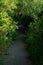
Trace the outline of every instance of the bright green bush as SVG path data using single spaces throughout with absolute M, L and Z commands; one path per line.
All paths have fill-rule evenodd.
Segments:
M 17 36 L 17 29 L 18 27 L 17 27 L 17 23 L 13 20 L 13 8 L 14 8 L 13 5 L 14 4 L 13 1 L 12 2 L 9 2 L 9 0 L 0 0 L 0 65 L 3 65 L 3 59 L 4 59 L 4 55 L 5 53 L 7 54 L 6 52 L 7 52 L 7 50 L 12 43 L 13 39 L 16 39 L 16 36 Z M 12 6 L 11 3 L 12 3 Z M 9 3 L 8 2 L 9 2 Z M 10 6 L 9 6 L 10 5 Z M 10 15 L 9 14 L 10 14 Z M 12 16 L 11 16 L 12 15 Z
M 0 50 L 5 50 L 2 48 L 5 48 L 11 44 L 12 36 L 15 35 L 17 27 L 15 22 L 11 19 L 5 11 L 1 11 L 3 12 L 0 12 Z
M 17 28 L 17 24 L 14 20 L 13 22 L 13 18 L 10 16 L 9 15 L 7 11 L 8 9 L 4 7 L 6 6 L 4 6 L 7 0 L 4 2 L 4 0 L 3 1 L 1 0 L 0 3 L 1 7 L 0 5 L 0 53 L 2 53 L 11 45 L 12 41 L 12 40 L 16 38 L 17 30 L 18 26 Z M 6 3 L 6 5 L 7 5 L 7 4 Z M 10 11 L 10 13 L 11 13 L 11 12 Z

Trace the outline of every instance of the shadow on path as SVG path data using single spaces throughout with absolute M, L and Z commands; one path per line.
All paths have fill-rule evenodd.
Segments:
M 22 39 L 23 38 L 23 34 L 21 34 L 21 36 L 20 34 L 15 42 L 12 43 L 14 43 L 8 50 L 8 55 L 5 55 L 4 64 L 5 65 L 31 65 L 31 62 L 28 58 L 27 60 L 28 54 L 25 48 L 26 47 Z

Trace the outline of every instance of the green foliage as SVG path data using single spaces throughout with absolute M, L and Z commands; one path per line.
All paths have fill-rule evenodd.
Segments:
M 43 61 L 42 56 L 43 58 L 43 21 L 39 21 L 41 20 L 38 21 L 33 23 L 30 23 L 29 28 L 26 34 L 26 42 L 28 45 L 28 53 L 29 51 L 32 59 L 33 59 L 36 64 L 37 65 L 43 65 Z
M 26 37 L 26 42 L 28 46 L 28 51 L 29 51 L 31 56 L 34 61 L 35 61 L 36 65 L 43 65 L 43 58 L 42 60 L 43 54 L 43 13 L 41 17 L 41 18 L 37 16 L 41 13 L 42 10 L 43 12 L 43 0 L 0 0 L 0 54 L 3 54 L 11 44 L 13 42 L 11 41 L 15 39 L 17 34 L 17 30 L 18 26 L 17 27 L 17 22 L 22 22 L 23 24 L 23 25 L 27 26 L 26 23 L 26 22 L 29 22 L 29 18 L 28 20 L 26 19 L 30 17 L 31 18 L 33 18 L 33 22 L 30 22 L 30 24 L 27 23 L 29 25 L 27 31 L 26 30 L 26 35 L 25 39 Z
M 42 14 L 41 18 L 38 17 L 38 14 L 40 14 L 42 10 L 43 11 L 43 8 L 42 7 L 43 7 L 43 1 L 42 0 L 39 0 L 37 1 L 37 0 L 33 0 L 29 3 L 29 1 L 25 1 L 28 2 L 29 4 L 27 4 L 27 6 L 26 6 L 28 9 L 27 11 L 29 11 L 26 13 L 34 18 L 34 21 L 30 23 L 25 35 L 25 40 L 26 40 L 27 46 L 28 47 L 28 52 L 30 52 L 30 55 L 33 61 L 34 61 L 34 65 L 43 65 L 43 14 Z M 29 13 L 28 13 L 29 12 Z
M 37 0 L 39 1 L 35 0 L 18 0 L 17 4 L 16 2 L 16 7 L 18 7 L 14 9 L 14 14 L 17 21 L 18 19 L 18 21 L 23 23 L 24 25 L 26 20 L 27 23 L 28 21 L 29 23 L 28 19 L 27 22 L 25 17 L 25 16 L 29 18 L 30 17 L 34 19 L 34 21 L 37 21 L 38 17 L 38 15 L 42 10 L 43 12 L 43 0 Z M 23 20 L 24 18 L 25 20 Z
M 27 0 L 18 0 L 16 11 L 16 16 L 17 14 L 20 15 L 21 14 L 25 16 L 25 15 L 36 16 L 42 9 L 43 11 L 43 0 L 37 0 L 39 1 L 35 0 L 29 0 L 31 1 Z M 35 18 L 35 17 L 34 16 L 34 18 Z
M 13 15 L 12 12 L 13 11 L 11 7 L 14 7 L 12 6 L 10 7 L 9 5 L 11 5 L 11 3 L 9 2 L 10 4 L 8 5 L 7 3 L 9 0 L 8 1 L 7 0 L 0 0 L 0 64 L 3 65 L 2 61 L 3 62 L 3 55 L 4 55 L 4 53 L 6 53 L 7 50 L 12 43 L 12 40 L 16 38 L 16 35 L 17 35 L 17 28 L 18 28 L 17 23 L 13 20 L 13 18 L 12 18 L 13 16 L 11 17 L 11 15 L 9 15 L 10 12 Z M 9 13 L 8 13 L 9 10 Z M 12 3 L 13 4 L 13 3 Z M 12 11 L 11 10 L 12 10 Z
M 16 8 L 15 2 L 17 1 L 15 0 L 9 0 L 11 1 L 7 0 L 0 0 L 0 65 L 2 65 L 3 60 L 3 56 L 4 54 L 7 50 L 7 48 L 11 45 L 12 41 L 12 40 L 16 38 L 17 33 L 16 28 L 17 30 L 17 24 L 13 19 L 14 12 L 14 8 Z

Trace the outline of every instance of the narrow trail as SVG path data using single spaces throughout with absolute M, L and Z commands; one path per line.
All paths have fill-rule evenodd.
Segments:
M 5 55 L 4 60 L 4 65 L 32 65 L 30 60 L 26 58 L 28 57 L 28 55 L 27 51 L 26 51 L 24 42 L 22 41 L 23 35 L 19 35 L 17 39 L 14 43 L 8 50 L 8 55 Z

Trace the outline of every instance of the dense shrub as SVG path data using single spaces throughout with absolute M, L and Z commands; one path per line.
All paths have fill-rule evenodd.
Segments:
M 31 16 L 31 18 L 32 16 L 34 20 L 32 21 L 34 22 L 31 21 L 26 32 L 25 37 L 26 42 L 28 49 L 27 47 L 28 51 L 29 53 L 30 51 L 30 55 L 33 61 L 34 61 L 34 65 L 43 65 L 43 7 L 42 9 L 43 5 L 43 1 L 41 0 L 36 1 L 38 0 L 31 0 L 30 4 L 28 0 L 25 2 L 27 3 L 28 1 L 29 5 L 28 7 L 28 3 L 26 7 L 29 8 L 27 10 L 27 14 Z M 41 12 L 42 12 L 42 13 L 41 14 Z
M 7 49 L 11 44 L 12 43 L 12 40 L 16 38 L 16 34 L 17 34 L 17 28 L 19 28 L 17 27 L 17 23 L 13 20 L 13 18 L 12 18 L 13 16 L 11 17 L 11 15 L 8 14 L 12 14 L 12 12 L 13 11 L 11 7 L 13 7 L 13 5 L 9 7 L 9 4 L 11 5 L 11 3 L 8 1 L 7 0 L 2 0 L 0 1 L 0 54 L 3 54 L 5 50 L 6 52 Z M 9 2 L 9 4 L 7 4 Z M 9 13 L 8 13 L 9 10 Z M 13 2 L 13 1 L 12 1 Z M 12 11 L 11 10 L 12 10 Z
M 28 48 L 28 52 L 29 51 L 32 58 L 35 62 L 36 64 L 36 65 L 40 64 L 38 65 L 43 65 L 43 58 L 42 60 L 43 54 L 43 19 L 42 21 L 43 17 L 43 13 L 42 15 L 43 11 L 43 0 L 0 0 L 0 55 L 1 53 L 2 55 L 11 44 L 13 39 L 14 40 L 16 38 L 17 32 L 17 27 L 18 29 L 17 24 L 17 23 L 23 25 L 24 27 L 23 31 L 25 29 L 26 30 L 26 34 L 25 37 Z M 41 10 L 42 12 L 40 15 Z
M 0 12 L 0 51 L 2 51 L 8 46 L 12 43 L 11 42 L 13 35 L 17 34 L 16 33 L 17 26 L 16 25 L 16 24 L 8 15 L 5 11 L 1 11 L 3 12 Z
M 27 45 L 28 45 L 28 52 L 30 52 L 31 58 L 34 60 L 35 64 L 33 65 L 37 64 L 35 65 L 43 65 L 43 20 L 39 20 L 39 21 L 32 23 L 30 23 L 29 27 L 26 33 L 26 37 L 25 37 Z
M 12 43 L 12 40 L 16 39 L 16 35 L 17 35 L 17 28 L 19 28 L 17 27 L 17 23 L 13 20 L 13 8 L 16 6 L 13 7 L 13 5 L 11 5 L 11 2 L 13 4 L 13 1 L 12 2 L 11 1 L 9 2 L 9 0 L 0 0 L 0 65 L 3 65 L 4 54 L 7 54 L 7 50 Z M 9 3 L 8 3 L 9 2 Z M 10 5 L 10 6 L 9 5 Z M 12 15 L 12 16 L 11 16 Z

